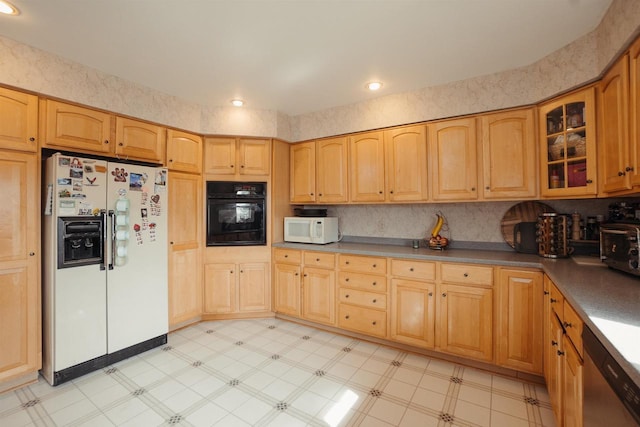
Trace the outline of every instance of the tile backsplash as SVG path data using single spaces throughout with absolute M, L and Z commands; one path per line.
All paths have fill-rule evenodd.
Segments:
M 518 202 L 478 202 L 470 203 L 419 204 L 397 205 L 364 205 L 332 206 L 328 208 L 328 215 L 339 217 L 341 234 L 349 236 L 412 239 L 424 239 L 436 222 L 436 212 L 441 212 L 446 218 L 449 229 L 449 237 L 454 241 L 483 242 L 504 242 L 500 227 L 500 223 L 505 212 Z M 568 213 L 579 212 L 582 217 L 602 215 L 606 218 L 609 204 L 623 199 L 584 199 L 582 200 L 550 200 L 541 201 L 560 213 Z

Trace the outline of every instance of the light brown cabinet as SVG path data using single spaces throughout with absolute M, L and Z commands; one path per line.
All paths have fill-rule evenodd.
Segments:
M 41 147 L 56 149 L 75 151 L 83 153 L 108 154 L 113 154 L 115 149 L 112 139 L 112 122 L 115 118 L 112 114 L 48 99 L 43 99 L 40 104 L 41 126 L 40 131 L 43 136 L 41 143 Z
M 316 200 L 319 203 L 344 203 L 348 201 L 348 139 L 345 137 L 327 139 L 316 141 L 316 159 L 315 163 L 316 179 L 316 190 L 317 195 Z
M 36 380 L 42 359 L 41 338 L 41 311 L 39 214 L 40 210 L 39 167 L 36 154 L 0 150 L 0 197 L 3 201 L 0 205 L 0 216 L 3 220 L 0 224 L 0 325 L 0 370 L 0 392 Z M 0 117 L 0 122 L 4 121 L 4 117 Z
M 582 383 L 583 379 L 582 339 L 581 335 L 583 323 L 575 311 L 550 279 L 545 276 L 545 290 L 548 294 L 548 309 L 545 309 L 549 317 L 545 320 L 545 327 L 549 329 L 548 340 L 545 344 L 545 375 L 548 385 L 551 403 L 557 425 L 567 427 L 581 427 L 583 423 L 583 387 Z
M 390 317 L 391 321 L 390 338 L 395 341 L 424 348 L 434 348 L 435 344 L 436 302 L 436 263 L 410 260 L 391 259 L 391 308 Z
M 631 189 L 630 174 L 632 170 L 629 157 L 629 55 L 624 55 L 608 70 L 598 86 L 599 124 L 599 175 L 601 182 L 602 192 L 607 193 Z
M 302 311 L 301 315 L 305 319 L 330 325 L 334 325 L 336 320 L 336 287 L 335 254 L 309 251 L 303 252 L 303 260 L 304 266 L 302 272 Z
M 443 263 L 441 267 L 441 282 L 438 289 L 439 309 L 440 316 L 437 331 L 437 342 L 440 350 L 476 359 L 487 361 L 493 361 L 493 268 L 485 266 Z
M 630 157 L 630 162 L 632 170 L 630 174 L 630 178 L 632 186 L 640 186 L 640 38 L 631 45 L 629 53 L 630 71 L 630 85 L 629 113 L 630 135 L 629 139 Z
M 544 306 L 543 295 L 543 274 L 538 271 L 498 268 L 497 286 L 497 345 L 496 364 L 503 366 L 537 374 L 543 374 L 543 310 Z
M 148 161 L 161 164 L 164 164 L 166 145 L 166 129 L 163 127 L 131 119 L 120 117 L 116 117 L 116 126 L 115 153 L 118 158 L 133 159 Z
M 386 172 L 386 199 L 391 202 L 423 201 L 428 199 L 428 177 L 427 144 L 426 126 L 419 125 L 388 130 L 384 132 Z
M 312 203 L 316 201 L 316 143 L 312 141 L 298 144 L 295 144 L 290 147 L 290 201 L 293 203 Z
M 482 168 L 483 188 L 482 195 L 483 199 L 528 199 L 537 197 L 538 180 L 537 176 L 536 147 L 534 113 L 533 109 L 516 110 L 481 116 L 482 142 Z
M 340 254 L 338 260 L 339 264 L 338 281 L 338 327 L 382 338 L 387 337 L 387 307 L 388 293 L 386 271 L 387 260 L 383 258 Z
M 38 98 L 34 95 L 3 88 L 0 88 L 0 149 L 8 149 L 36 153 L 38 148 L 37 140 L 38 128 Z
M 539 106 L 539 111 L 541 143 L 540 158 L 540 192 L 543 197 L 552 198 L 582 197 L 593 196 L 597 193 L 597 168 L 601 165 L 596 165 L 595 96 L 593 87 L 589 87 L 561 97 Z
M 450 120 L 428 124 L 429 168 L 431 172 L 431 198 L 436 201 L 473 200 L 478 199 L 477 146 L 476 121 L 475 117 Z
M 168 206 L 169 212 L 169 228 L 169 322 L 170 326 L 175 327 L 192 320 L 198 320 L 202 313 L 202 274 L 201 237 L 202 233 L 199 216 L 202 211 L 202 181 L 199 175 L 176 172 L 169 172 Z
M 270 310 L 271 305 L 270 301 L 271 297 L 269 286 L 270 282 L 267 277 L 269 269 L 268 263 L 260 262 L 234 263 L 221 262 L 205 264 L 204 272 L 205 276 L 204 289 L 204 313 L 209 314 L 227 314 L 257 312 L 265 312 Z
M 202 138 L 197 135 L 171 129 L 167 129 L 166 154 L 166 162 L 167 166 L 170 170 L 197 174 L 200 174 L 202 170 Z
M 205 150 L 204 173 L 211 175 L 240 176 L 268 176 L 270 172 L 271 146 L 271 139 L 261 138 L 211 137 L 213 138 L 205 138 Z
M 355 202 L 381 202 L 385 200 L 385 172 L 384 141 L 382 132 L 367 132 L 369 133 L 357 134 L 349 137 L 349 177 L 350 201 Z

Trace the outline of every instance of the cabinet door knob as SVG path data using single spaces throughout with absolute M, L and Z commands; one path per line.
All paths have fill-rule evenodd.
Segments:
M 373 301 L 373 303 L 377 303 L 377 299 L 373 299 L 372 303 Z
M 298 276 L 300 274 L 296 272 L 295 275 L 296 276 Z
M 563 356 L 565 353 L 562 351 L 558 350 L 557 353 L 558 356 Z
M 349 298 L 350 296 L 351 295 L 347 294 L 346 293 L 345 298 Z
M 490 187 L 488 186 L 485 187 L 486 190 L 490 190 Z
M 285 253 L 284 258 L 288 258 L 288 254 L 286 254 Z
M 29 256 L 35 256 L 35 252 L 31 252 L 30 251 Z
M 173 161 L 173 159 L 169 159 L 169 162 L 172 163 Z
M 626 175 L 626 173 L 622 171 L 619 171 L 618 174 L 618 176 L 622 176 Z
M 552 346 L 557 346 L 558 344 L 558 342 L 554 340 L 551 341 Z
M 377 323 L 376 321 L 373 321 L 372 324 L 373 325 L 375 326 Z
M 171 241 L 170 244 L 173 245 L 174 243 L 175 242 Z
M 372 284 L 374 286 L 378 285 L 376 284 L 378 283 L 374 281 Z
M 350 279 L 348 277 L 344 280 L 347 282 L 349 282 Z
M 393 194 L 394 193 L 393 190 L 390 190 L 390 194 Z
M 316 258 L 316 262 L 319 262 L 321 260 L 318 258 Z
M 555 303 L 558 301 L 556 299 L 552 298 L 550 298 L 550 303 Z
M 319 196 L 322 197 L 323 195 L 323 193 L 319 193 Z
M 345 319 L 349 319 L 349 315 L 347 315 L 346 314 Z
M 234 165 L 230 165 L 231 168 L 234 168 Z
M 415 271 L 414 270 L 414 268 L 412 267 L 408 270 L 411 272 Z
M 34 137 L 30 137 L 29 140 L 30 142 L 34 142 L 35 140 L 35 138 Z
M 564 322 L 565 329 L 566 328 L 571 328 L 572 326 L 573 325 L 569 322 Z
M 549 291 L 543 291 L 544 296 L 545 295 L 549 295 Z
M 625 171 L 628 172 L 634 171 L 634 168 L 629 166 L 627 167 L 626 167 Z
M 446 293 L 442 293 L 442 297 L 446 297 L 448 295 Z
M 314 194 L 315 193 L 311 192 L 310 195 L 313 196 Z
M 348 265 L 351 263 L 348 261 L 346 261 L 345 264 Z
M 308 277 L 308 274 L 304 273 L 306 274 L 303 274 L 303 277 Z
M 469 276 L 468 273 L 464 273 L 463 275 L 465 278 Z
M 379 194 L 383 194 L 383 191 L 379 191 Z
M 433 296 L 433 294 L 434 293 L 430 292 L 428 294 L 429 297 Z
M 246 166 L 242 165 L 241 164 L 241 168 L 244 168 Z
M 110 141 L 106 140 L 105 139 L 104 144 L 109 144 L 109 142 Z
M 234 271 L 232 270 L 230 270 L 230 274 L 233 274 Z
M 373 264 L 373 268 L 376 268 L 377 266 L 377 264 Z
M 120 146 L 124 146 L 124 145 L 121 141 L 118 145 Z
M 471 191 L 476 191 L 476 189 L 477 188 L 473 187 L 472 186 Z

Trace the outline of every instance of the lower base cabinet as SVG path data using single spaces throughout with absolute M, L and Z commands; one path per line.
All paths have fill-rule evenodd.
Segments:
M 336 304 L 335 286 L 336 288 L 335 270 L 330 269 L 307 267 L 305 265 L 302 280 L 302 317 L 308 320 L 331 325 L 335 325 L 336 312 L 335 308 Z
M 412 280 L 398 279 L 391 279 L 391 330 L 390 335 L 392 340 L 419 347 L 432 349 L 435 345 L 435 288 L 435 284 Z
M 270 302 L 271 296 L 269 289 L 268 270 L 269 263 L 255 262 L 257 263 L 211 263 L 205 265 L 204 273 L 205 277 L 204 302 L 204 314 L 226 314 L 260 312 L 269 311 L 271 306 Z

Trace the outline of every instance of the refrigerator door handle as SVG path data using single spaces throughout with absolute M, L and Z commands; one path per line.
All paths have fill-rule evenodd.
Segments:
M 100 265 L 100 270 L 106 270 L 107 266 L 107 256 L 106 252 L 107 246 L 107 215 L 106 210 L 101 210 L 100 213 L 101 222 L 102 230 L 102 247 L 100 252 L 101 258 L 102 256 L 102 261 Z
M 115 214 L 114 210 L 107 211 L 111 221 L 111 257 L 110 261 L 111 261 L 108 265 L 108 270 L 113 270 L 114 266 L 115 259 L 116 253 L 116 229 Z

